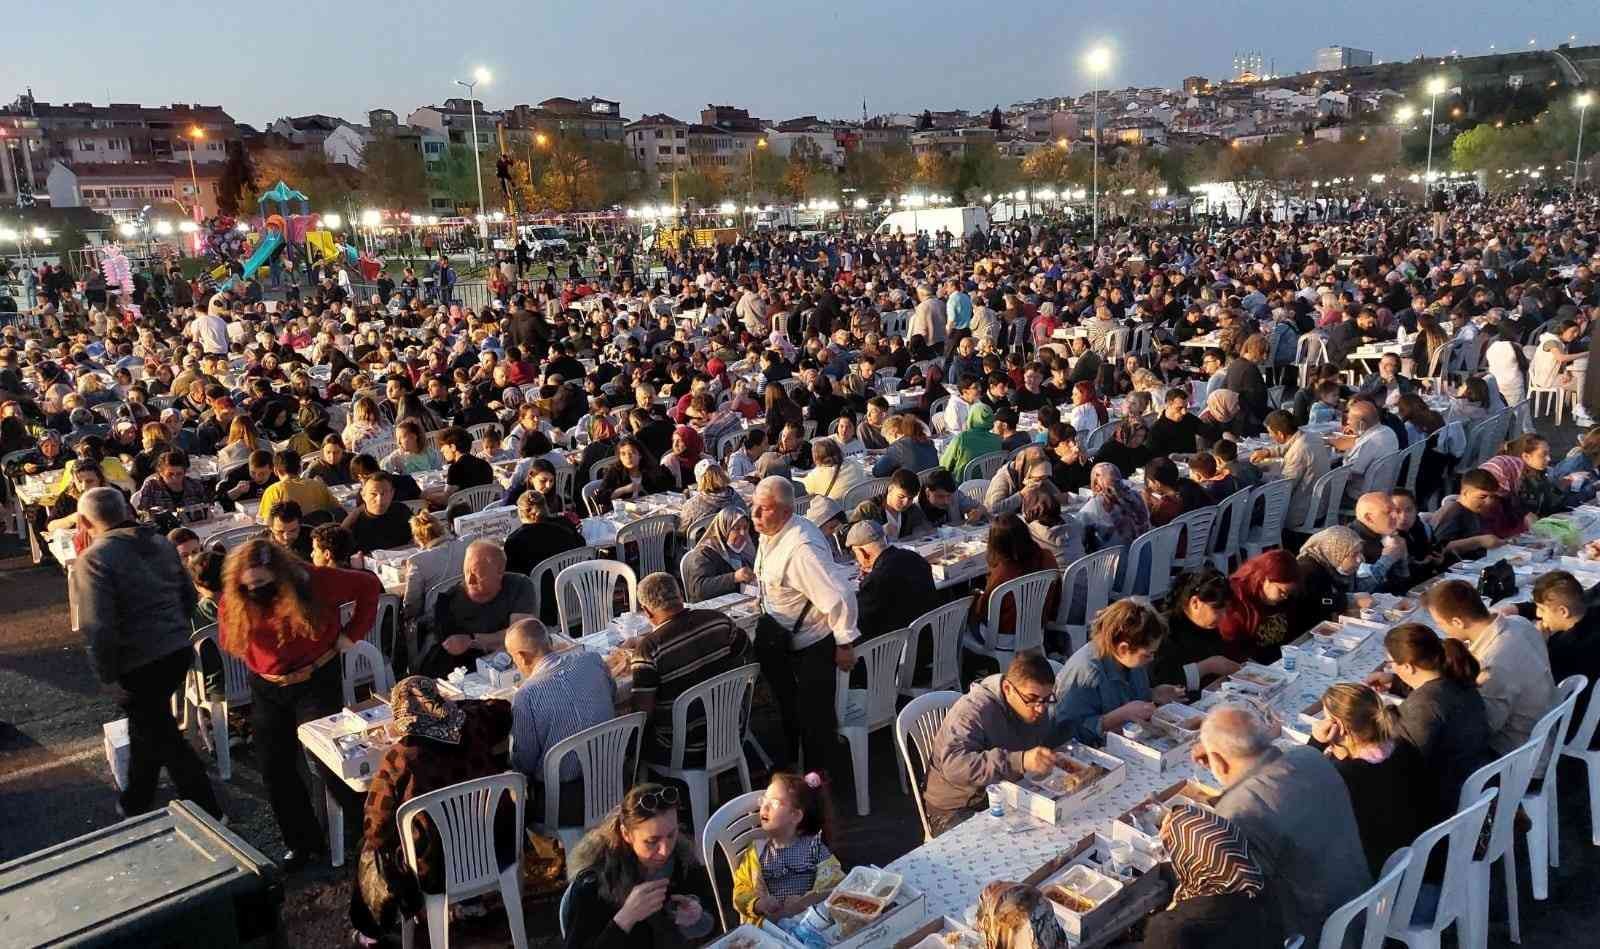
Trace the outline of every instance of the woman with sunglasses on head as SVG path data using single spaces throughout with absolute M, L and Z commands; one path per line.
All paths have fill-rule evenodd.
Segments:
M 679 832 L 679 794 L 671 787 L 647 782 L 628 791 L 620 805 L 574 848 L 567 864 L 572 876 L 569 919 L 563 944 L 570 949 L 661 949 L 698 944 L 714 928 L 708 879 L 693 854 L 692 844 Z
M 290 872 L 304 865 L 312 854 L 324 854 L 327 846 L 308 794 L 296 767 L 301 754 L 296 730 L 300 723 L 338 711 L 342 697 L 342 668 L 339 653 L 367 635 L 375 621 L 382 584 L 373 573 L 304 564 L 286 549 L 266 539 L 253 539 L 234 549 L 225 562 L 218 615 L 218 638 L 223 650 L 243 659 L 250 671 L 251 715 L 259 762 L 274 813 L 288 849 L 280 864 Z

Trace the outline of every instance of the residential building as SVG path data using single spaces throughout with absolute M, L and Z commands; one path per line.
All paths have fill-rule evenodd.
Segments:
M 12 166 L 9 187 L 13 194 L 19 171 L 21 180 L 33 182 L 34 192 L 42 192 L 53 162 L 106 164 L 180 160 L 188 162 L 191 131 L 201 133 L 192 156 L 197 163 L 224 162 L 228 145 L 242 138 L 236 122 L 221 106 L 178 103 L 167 106 L 149 107 L 133 103 L 112 103 L 101 107 L 87 102 L 55 104 L 36 100 L 31 94 L 24 94 L 0 110 L 0 126 L 13 141 L 5 163 Z
M 1343 46 L 1328 46 L 1316 49 L 1314 70 L 1318 72 L 1333 71 L 1362 66 L 1369 66 L 1373 64 L 1373 51 Z
M 840 141 L 834 124 L 825 122 L 814 116 L 804 116 L 779 123 L 766 129 L 765 136 L 773 153 L 787 159 L 801 141 L 809 141 L 808 150 L 815 145 L 815 151 L 824 162 L 837 168 L 844 165 L 846 148 Z
M 539 133 L 596 141 L 621 142 L 627 124 L 621 113 L 620 102 L 594 97 L 579 99 L 552 97 L 533 106 L 520 104 L 504 112 L 504 125 L 508 141 L 515 141 L 520 146 Z
M 752 117 L 748 110 L 727 105 L 717 105 L 709 104 L 701 111 L 700 120 L 701 124 L 734 131 L 760 132 L 765 124 L 758 118 Z
M 375 137 L 371 127 L 358 125 L 347 122 L 340 122 L 338 126 L 324 137 L 321 146 L 328 160 L 333 163 L 346 165 L 356 168 L 362 168 L 364 164 L 363 154 L 367 145 Z
M 918 156 L 931 153 L 938 153 L 958 159 L 978 149 L 993 151 L 996 145 L 996 131 L 985 126 L 972 127 L 926 130 L 912 133 L 910 140 L 912 152 Z
M 1145 116 L 1118 118 L 1104 124 L 1108 138 L 1115 142 L 1128 145 L 1166 147 L 1168 139 L 1168 127 L 1156 118 Z
M 309 147 L 321 147 L 324 141 L 345 121 L 341 118 L 319 114 L 279 118 L 268 125 L 266 132 L 280 136 L 296 146 Z
M 705 124 L 689 125 L 687 141 L 691 167 L 703 168 L 734 169 L 742 174 L 747 170 L 760 140 L 764 137 L 760 129 L 731 129 Z
M 671 116 L 657 113 L 643 116 L 637 121 L 627 125 L 624 131 L 624 142 L 648 180 L 661 185 L 673 170 L 689 168 L 691 162 L 688 145 L 689 125 Z
M 497 152 L 497 127 L 504 123 L 504 113 L 497 111 L 486 111 L 481 102 L 452 97 L 440 104 L 420 107 L 408 116 L 407 123 L 443 133 L 449 145 L 469 145 L 475 121 L 477 132 L 476 149 L 481 152 Z
M 57 160 L 52 165 L 46 181 L 51 206 L 58 208 L 87 207 L 121 220 L 136 218 L 145 206 L 172 205 L 175 215 L 180 215 L 196 201 L 195 184 L 203 215 L 210 217 L 218 212 L 217 200 L 223 167 L 220 163 L 195 164 L 192 176 L 188 161 L 121 163 L 68 163 Z
M 1209 86 L 1209 80 L 1202 76 L 1190 76 L 1184 78 L 1182 82 L 1182 88 L 1186 96 L 1196 96 L 1206 91 Z

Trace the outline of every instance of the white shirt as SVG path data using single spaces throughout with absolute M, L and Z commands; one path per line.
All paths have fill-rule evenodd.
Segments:
M 201 343 L 204 352 L 214 354 L 227 354 L 229 350 L 229 341 L 228 322 L 221 317 L 209 314 L 198 314 L 190 326 L 190 335 Z
M 755 565 L 763 611 L 787 631 L 793 629 L 805 610 L 804 620 L 790 642 L 790 651 L 799 651 L 831 636 L 837 645 L 848 645 L 859 639 L 857 598 L 854 588 L 836 571 L 830 549 L 819 528 L 802 516 L 795 513 L 776 535 L 761 537 Z
M 950 397 L 946 405 L 944 415 L 948 432 L 955 434 L 966 430 L 967 419 L 972 406 L 957 394 Z

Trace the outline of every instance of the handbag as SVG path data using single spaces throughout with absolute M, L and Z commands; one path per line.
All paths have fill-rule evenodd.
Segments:
M 1489 599 L 1491 603 L 1511 597 L 1516 594 L 1516 581 L 1511 562 L 1502 560 L 1483 568 L 1480 574 L 1477 587 L 1479 594 Z
M 809 613 L 812 604 L 807 603 L 792 626 L 787 630 L 776 620 L 763 610 L 759 615 L 755 629 L 755 643 L 759 646 L 778 647 L 785 651 L 789 650 L 794 639 Z

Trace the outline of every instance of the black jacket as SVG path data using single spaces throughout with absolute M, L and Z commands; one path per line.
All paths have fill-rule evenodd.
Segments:
M 134 669 L 189 648 L 190 618 L 199 597 L 175 547 L 151 527 L 130 522 L 106 532 L 81 554 L 70 574 L 72 599 L 95 673 L 102 683 L 112 683 Z
M 535 524 L 523 524 L 508 534 L 504 544 L 508 571 L 527 574 L 549 557 L 584 546 L 584 539 L 565 517 L 557 515 L 548 517 Z M 542 620 L 553 623 L 557 617 L 553 575 L 547 575 L 540 589 Z
M 1409 694 L 1400 705 L 1398 734 L 1419 751 L 1434 789 L 1433 809 L 1427 821 L 1431 824 L 1455 812 L 1461 787 L 1472 772 L 1494 758 L 1488 747 L 1490 735 L 1485 703 L 1477 686 L 1441 677 L 1420 686 Z
M 937 593 L 931 568 L 926 559 L 912 551 L 892 545 L 884 550 L 870 572 L 861 579 L 857 595 L 859 627 L 863 637 L 869 638 L 907 627 L 913 620 L 934 607 Z
M 1279 949 L 1284 942 L 1282 915 L 1271 895 L 1272 882 L 1269 878 L 1268 889 L 1253 898 L 1236 893 L 1197 897 L 1177 902 L 1172 908 L 1152 916 L 1146 925 L 1142 949 Z

